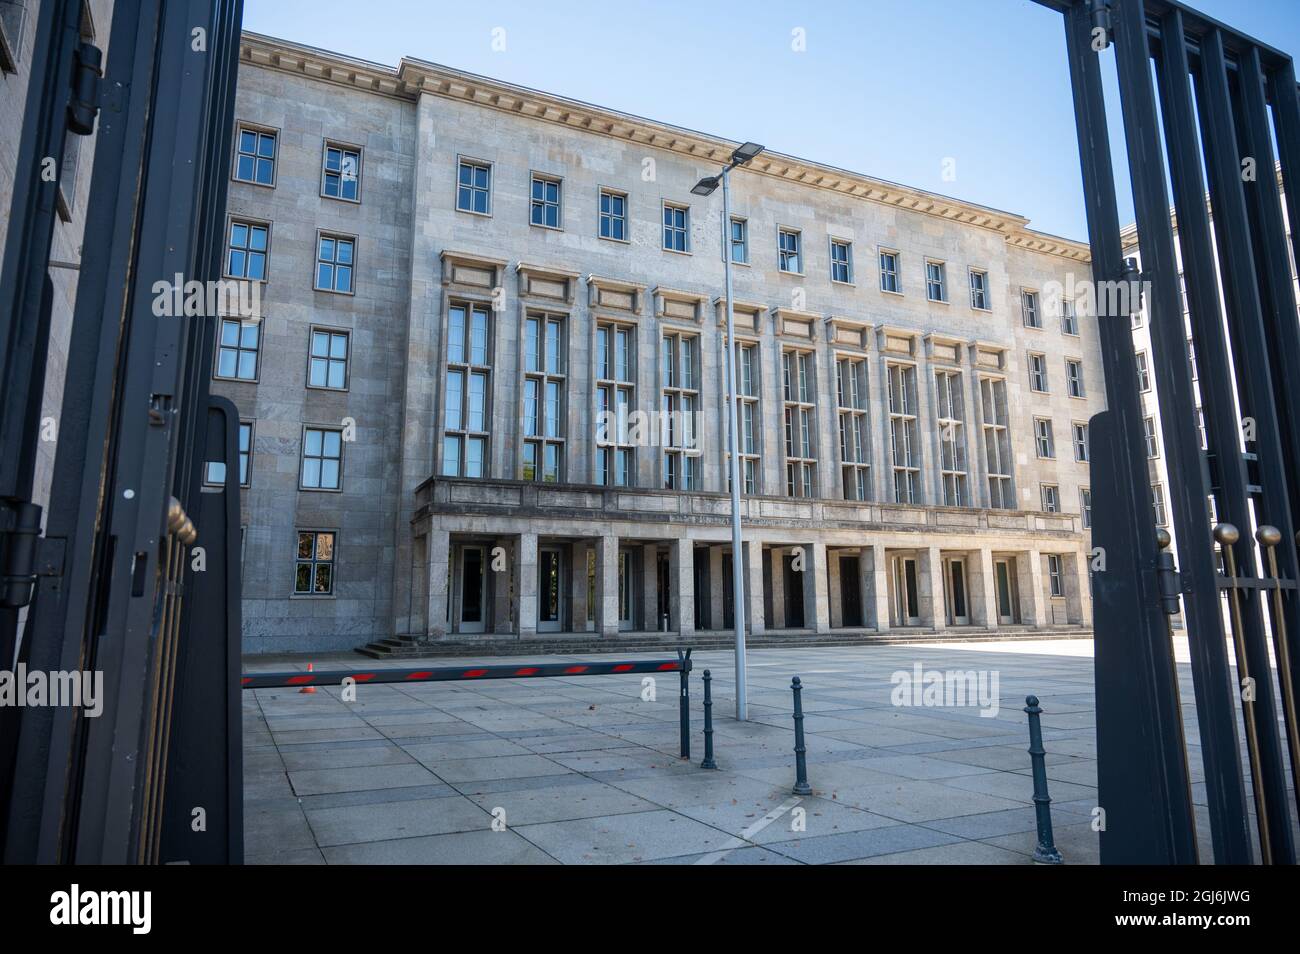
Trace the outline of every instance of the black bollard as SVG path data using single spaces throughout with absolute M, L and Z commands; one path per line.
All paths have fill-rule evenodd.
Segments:
M 679 650 L 678 655 L 683 664 L 680 672 L 679 711 L 680 743 L 680 758 L 690 760 L 689 700 L 689 689 L 688 680 L 689 672 L 687 664 L 689 660 L 690 650 L 686 651 L 685 655 Z
M 1043 746 L 1040 718 L 1042 712 L 1037 697 L 1031 695 L 1026 697 L 1026 706 L 1024 710 L 1029 716 L 1030 746 L 1028 750 L 1031 757 L 1033 784 L 1033 800 L 1035 804 L 1038 843 L 1033 854 L 1033 861 L 1044 864 L 1061 864 L 1064 860 L 1054 844 L 1050 811 L 1050 803 L 1045 766 L 1045 750 Z
M 704 769 L 718 769 L 713 752 L 713 739 L 711 685 L 711 672 L 706 669 L 703 673 L 704 742 L 704 757 L 700 767 Z
M 812 795 L 812 790 L 807 778 L 806 753 L 803 724 L 804 718 L 802 709 L 801 694 L 802 688 L 800 679 L 797 675 L 792 681 L 793 703 L 793 716 L 795 728 L 796 780 L 793 790 L 793 794 L 800 795 Z

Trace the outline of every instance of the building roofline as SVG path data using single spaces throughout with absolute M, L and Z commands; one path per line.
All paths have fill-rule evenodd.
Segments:
M 406 56 L 394 67 L 244 30 L 240 53 L 241 62 L 415 102 L 423 92 L 676 153 L 704 164 L 725 164 L 738 142 Z M 1091 253 L 1087 243 L 1030 229 L 1028 217 L 828 165 L 766 150 L 746 168 L 755 173 L 994 231 L 1019 248 L 1088 263 Z

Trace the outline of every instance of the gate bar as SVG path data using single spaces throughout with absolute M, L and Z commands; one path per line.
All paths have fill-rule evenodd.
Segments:
M 685 658 L 631 661 L 578 663 L 568 662 L 543 664 L 405 668 L 375 668 L 305 672 L 297 671 L 263 672 L 244 672 L 241 677 L 241 689 L 290 688 L 309 686 L 339 685 L 347 678 L 366 684 L 431 682 L 569 676 L 588 676 L 633 673 L 690 672 L 692 668 L 689 651 Z
M 1144 283 L 1150 284 L 1149 325 L 1154 353 L 1151 365 L 1158 392 L 1165 458 L 1170 477 L 1168 491 L 1183 585 L 1182 604 L 1188 639 L 1213 830 L 1228 832 L 1226 845 L 1214 855 L 1221 863 L 1250 863 L 1249 838 L 1236 727 L 1236 700 L 1228 681 L 1229 668 L 1213 544 L 1206 512 L 1207 487 L 1196 415 L 1196 401 L 1187 349 L 1177 257 L 1169 212 L 1159 118 L 1151 76 L 1151 58 L 1142 0 L 1119 0 L 1114 10 L 1116 57 Z M 1195 189 L 1193 203 L 1203 212 L 1205 192 L 1198 182 L 1189 185 L 1189 155 L 1177 127 L 1167 146 L 1180 198 Z M 1185 756 L 1186 748 L 1181 715 L 1170 728 L 1169 738 Z M 1187 88 L 1187 71 L 1163 78 Z M 1181 14 L 1174 9 L 1172 31 L 1182 37 Z M 1185 60 L 1185 46 L 1177 41 L 1170 53 Z M 1226 362 L 1226 355 L 1217 352 L 1209 357 Z M 1213 279 L 1213 270 L 1198 277 Z M 1174 165 L 1175 152 L 1184 163 Z
M 1171 648 L 1156 575 L 1157 548 L 1148 484 L 1142 413 L 1129 315 L 1109 315 L 1108 296 L 1095 296 L 1106 384 L 1107 410 L 1092 418 L 1094 515 L 1093 545 L 1105 551 L 1106 569 L 1093 574 L 1099 797 L 1108 817 L 1101 839 L 1102 863 L 1196 863 L 1187 756 L 1181 749 L 1181 717 Z M 1063 10 L 1094 282 L 1119 281 L 1125 272 L 1099 56 L 1093 48 L 1093 24 L 1088 4 L 1074 3 Z
M 1220 30 L 1212 30 L 1202 38 L 1197 90 L 1206 163 L 1228 322 L 1234 348 L 1243 416 L 1254 417 L 1260 491 L 1254 498 L 1257 519 L 1280 527 L 1290 527 L 1286 477 L 1280 455 L 1281 441 L 1273 399 L 1271 356 L 1263 329 L 1263 312 L 1242 179 L 1237 126 Z M 1249 666 L 1268 688 L 1255 694 L 1262 778 L 1253 781 L 1262 787 L 1271 809 L 1269 839 L 1275 864 L 1294 864 L 1295 858 L 1289 816 L 1283 755 L 1278 733 L 1268 645 L 1258 600 L 1245 601 L 1244 635 Z M 1252 533 L 1243 532 L 1233 549 L 1239 575 L 1257 575 Z M 1273 175 L 1271 160 L 1265 174 Z

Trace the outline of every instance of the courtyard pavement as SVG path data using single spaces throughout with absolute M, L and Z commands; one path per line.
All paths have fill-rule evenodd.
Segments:
M 679 760 L 677 673 L 657 677 L 654 701 L 644 700 L 640 675 L 357 686 L 356 702 L 343 702 L 339 686 L 304 694 L 287 688 L 244 692 L 245 844 L 248 863 L 1029 864 L 1036 840 L 1024 698 L 1032 693 L 1040 698 L 1056 843 L 1069 864 L 1096 864 L 1099 841 L 1089 822 L 1097 800 L 1091 642 L 1054 640 L 1010 643 L 763 649 L 749 653 L 749 722 L 734 720 L 734 667 L 730 652 L 701 653 L 691 677 L 692 762 Z M 919 666 L 925 671 L 971 671 L 997 677 L 997 705 L 893 705 L 893 675 Z M 790 680 L 802 677 L 811 797 L 795 798 Z M 702 670 L 713 674 L 716 771 L 702 770 Z M 350 653 L 313 657 L 319 670 L 376 665 Z M 306 668 L 306 661 L 248 657 L 248 669 Z M 609 660 L 611 656 L 543 656 L 547 660 Z M 449 665 L 506 661 L 457 657 Z

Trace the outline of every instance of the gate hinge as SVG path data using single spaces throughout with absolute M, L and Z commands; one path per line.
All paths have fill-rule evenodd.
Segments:
M 99 84 L 102 77 L 102 51 L 91 43 L 82 43 L 76 48 L 72 81 L 72 94 L 67 111 L 69 131 L 79 135 L 90 135 L 94 130 L 95 120 L 99 110 Z
M 1100 53 L 1111 45 L 1113 34 L 1113 22 L 1111 17 L 1110 0 L 1090 0 L 1090 11 L 1092 26 L 1092 47 L 1094 51 Z
M 30 502 L 22 502 L 12 506 L 10 519 L 0 540 L 0 606 L 13 609 L 28 605 L 33 597 L 37 578 L 35 566 L 38 543 L 40 538 L 42 507 Z

